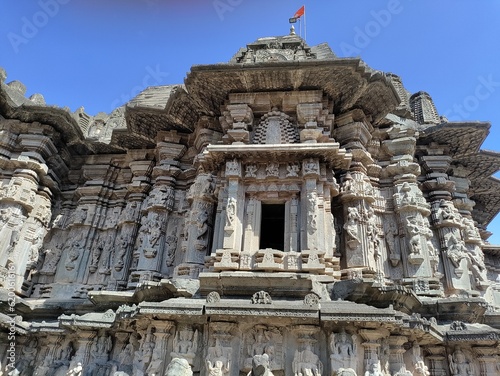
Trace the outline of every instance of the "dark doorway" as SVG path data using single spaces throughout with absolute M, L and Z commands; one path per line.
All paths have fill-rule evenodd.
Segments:
M 262 204 L 260 247 L 260 249 L 270 248 L 283 251 L 284 249 L 285 212 L 285 204 Z

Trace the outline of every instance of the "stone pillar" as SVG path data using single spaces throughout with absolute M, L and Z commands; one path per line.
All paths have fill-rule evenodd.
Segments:
M 389 346 L 389 368 L 392 375 L 399 374 L 397 373 L 404 374 L 406 371 L 406 366 L 404 362 L 403 356 L 406 351 L 403 345 L 408 341 L 407 337 L 403 336 L 396 336 L 392 335 L 387 339 Z
M 226 176 L 226 195 L 224 199 L 225 208 L 220 211 L 218 222 L 220 230 L 219 234 L 223 237 L 219 243 L 222 243 L 222 248 L 216 250 L 216 261 L 213 266 L 216 271 L 225 270 L 237 270 L 240 265 L 240 260 L 243 244 L 243 235 L 244 231 L 243 227 L 245 208 L 245 194 L 243 185 L 241 184 L 242 172 L 241 161 L 237 159 L 226 161 L 225 178 Z M 246 269 L 253 264 L 253 260 L 249 259 L 250 253 L 243 254 L 243 264 Z M 255 215 L 260 213 L 260 201 L 253 203 L 253 208 L 257 212 L 253 214 L 256 222 L 259 218 Z M 258 247 L 258 240 L 255 246 Z
M 429 371 L 431 376 L 448 376 L 448 368 L 445 348 L 442 346 L 429 346 L 425 348 L 429 354 L 426 358 L 429 362 Z
M 215 184 L 213 180 L 213 175 L 202 173 L 197 176 L 195 181 L 191 186 L 186 196 L 187 200 L 191 205 L 191 210 L 185 221 L 183 233 L 185 233 L 181 243 L 181 251 L 184 252 L 182 263 L 175 268 L 174 276 L 179 277 L 196 278 L 203 267 L 208 251 L 208 244 L 211 237 L 213 226 L 212 222 L 215 198 L 214 195 Z
M 375 369 L 381 370 L 382 369 L 379 355 L 381 346 L 380 340 L 388 336 L 389 332 L 385 329 L 373 330 L 375 329 L 361 329 L 358 331 L 359 335 L 366 341 L 361 343 L 364 349 L 364 368 L 366 372 L 374 372 L 376 373 Z
M 245 222 L 244 237 L 243 250 L 240 256 L 240 261 L 239 270 L 252 270 L 255 263 L 254 255 L 259 249 L 259 238 L 261 223 L 260 219 L 261 217 L 261 204 L 254 195 L 250 195 L 246 201 L 246 209 Z
M 476 359 L 478 360 L 480 369 L 478 375 L 481 376 L 491 376 L 498 375 L 500 371 L 500 356 L 498 348 L 484 347 L 474 347 L 473 351 L 477 357 Z
M 167 346 L 169 338 L 171 334 L 171 328 L 174 327 L 174 323 L 170 321 L 153 321 L 151 325 L 154 329 L 154 335 L 155 343 L 153 351 L 151 357 L 151 359 L 146 369 L 146 375 L 163 375 L 167 365 L 165 361 L 167 357 Z

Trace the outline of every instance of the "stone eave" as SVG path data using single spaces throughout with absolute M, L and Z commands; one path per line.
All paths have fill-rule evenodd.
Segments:
M 334 111 L 339 114 L 355 108 L 361 109 L 376 122 L 384 118 L 386 114 L 396 108 L 399 104 L 399 100 L 394 88 L 387 77 L 381 72 L 373 70 L 366 66 L 359 58 L 340 58 L 333 60 L 309 60 L 235 64 L 198 65 L 193 66 L 185 81 L 188 92 L 198 104 L 203 113 L 211 116 L 220 115 L 220 107 L 226 99 L 229 93 L 246 92 L 308 90 L 317 89 L 322 90 L 334 101 Z
M 61 140 L 68 149 L 72 155 L 84 155 L 102 153 L 117 153 L 123 151 L 111 145 L 99 142 L 94 142 L 86 140 L 80 127 L 73 116 L 68 109 L 52 106 L 32 104 L 22 104 L 18 106 L 10 99 L 8 93 L 3 88 L 3 83 L 0 87 L 0 114 L 7 119 L 13 119 L 28 123 L 36 122 L 48 125 L 52 127 L 61 134 Z
M 334 169 L 347 170 L 352 160 L 352 155 L 345 150 L 340 148 L 340 144 L 331 142 L 329 143 L 320 143 L 310 144 L 306 143 L 296 144 L 255 144 L 249 145 L 243 144 L 221 145 L 208 145 L 200 159 L 201 164 L 211 170 L 216 168 L 229 159 L 240 158 L 243 156 L 246 162 L 269 161 L 277 158 L 281 161 L 285 161 L 288 158 L 318 158 L 323 162 L 328 162 Z
M 475 221 L 484 228 L 493 220 L 500 210 L 500 179 L 493 176 L 489 178 L 479 181 L 473 185 L 474 192 L 471 197 L 476 203 L 472 212 Z
M 127 104 L 125 113 L 128 131 L 138 136 L 151 140 L 155 139 L 157 132 L 162 131 L 174 130 L 191 133 L 193 131 L 199 117 L 198 110 L 195 104 L 186 91 L 184 85 L 172 85 L 167 87 L 151 87 L 146 89 Z M 160 95 L 155 97 L 153 92 L 148 98 L 148 93 L 157 88 L 164 88 L 169 89 L 167 94 Z M 148 99 L 141 100 L 144 96 Z
M 449 156 L 455 159 L 471 154 L 479 152 L 481 145 L 489 134 L 489 130 L 492 125 L 488 122 L 449 122 L 433 126 L 430 126 L 424 129 L 419 129 L 418 145 L 428 145 L 432 142 L 449 146 Z

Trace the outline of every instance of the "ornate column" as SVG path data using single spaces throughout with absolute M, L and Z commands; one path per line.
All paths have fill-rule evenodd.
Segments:
M 215 185 L 213 175 L 205 173 L 200 173 L 197 177 L 187 193 L 186 198 L 191 205 L 191 210 L 184 223 L 183 236 L 181 243 L 181 251 L 183 252 L 182 263 L 175 268 L 174 275 L 180 277 L 196 278 L 204 266 L 205 258 L 208 253 L 208 244 L 212 233 L 213 225 L 213 214 L 215 198 L 214 193 Z
M 224 201 L 225 207 L 220 214 L 221 217 L 219 225 L 223 230 L 222 249 L 216 249 L 216 261 L 214 264 L 214 270 L 218 271 L 223 270 L 234 270 L 239 268 L 240 259 L 243 243 L 243 223 L 245 207 L 245 195 L 244 188 L 241 182 L 242 174 L 242 167 L 240 159 L 226 161 L 225 175 L 226 179 L 226 196 Z M 260 202 L 256 201 L 253 206 L 256 211 L 260 211 Z M 244 258 L 248 260 L 247 254 Z
M 156 320 L 151 323 L 151 327 L 154 328 L 154 348 L 151 357 L 150 361 L 146 369 L 146 375 L 163 375 L 167 365 L 165 361 L 167 357 L 167 346 L 169 338 L 171 334 L 171 330 L 174 325 L 174 323 L 170 321 L 162 321 Z
M 132 159 L 129 165 L 132 175 L 132 179 L 131 183 L 127 185 L 127 203 L 120 216 L 118 223 L 120 227 L 120 232 L 116 239 L 115 248 L 115 255 L 113 263 L 113 276 L 118 286 L 122 286 L 127 282 L 127 288 L 134 288 L 139 282 L 140 274 L 135 274 L 138 269 L 139 258 L 140 254 L 134 248 L 137 239 L 136 236 L 142 219 L 141 208 L 147 192 L 151 189 L 150 176 L 153 165 L 152 161 L 148 160 L 143 160 L 145 156 L 129 150 L 129 154 Z
M 373 372 L 376 374 L 377 370 L 381 370 L 382 368 L 380 356 L 381 340 L 384 338 L 389 336 L 389 332 L 385 329 L 379 328 L 378 330 L 372 329 L 360 329 L 358 332 L 365 341 L 361 344 L 364 349 L 364 368 L 366 372 Z
M 296 325 L 293 329 L 298 345 L 295 351 L 292 366 L 293 376 L 321 374 L 324 366 L 320 360 L 318 354 L 319 353 L 318 344 L 319 328 L 312 325 Z M 285 368 L 285 374 L 289 374 L 289 370 Z
M 321 245 L 321 238 L 320 240 L 321 229 L 323 224 L 319 206 L 321 192 L 318 187 L 317 182 L 320 176 L 320 167 L 318 159 L 312 158 L 302 161 L 302 174 L 304 181 L 301 193 L 301 212 L 304 213 L 301 217 L 301 250 L 303 262 L 302 269 L 306 271 L 311 270 L 324 269 L 324 264 L 314 260 L 324 259 L 325 249 Z
M 407 337 L 403 336 L 399 336 L 391 335 L 387 340 L 389 347 L 389 369 L 391 375 L 396 375 L 400 376 L 407 375 L 412 376 L 411 372 L 407 371 L 405 363 L 403 357 L 406 351 L 403 345 L 408 341 Z
M 476 356 L 479 363 L 480 369 L 478 375 L 481 376 L 491 376 L 498 375 L 500 371 L 500 356 L 498 348 L 486 347 L 474 347 L 473 351 Z
M 430 354 L 425 357 L 429 362 L 429 371 L 431 376 L 448 376 L 448 369 L 446 355 L 446 350 L 444 346 L 428 346 L 424 349 Z

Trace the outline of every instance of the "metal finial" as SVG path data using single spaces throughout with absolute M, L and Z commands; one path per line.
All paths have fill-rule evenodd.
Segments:
M 296 35 L 294 25 L 291 25 L 290 31 L 290 35 Z

